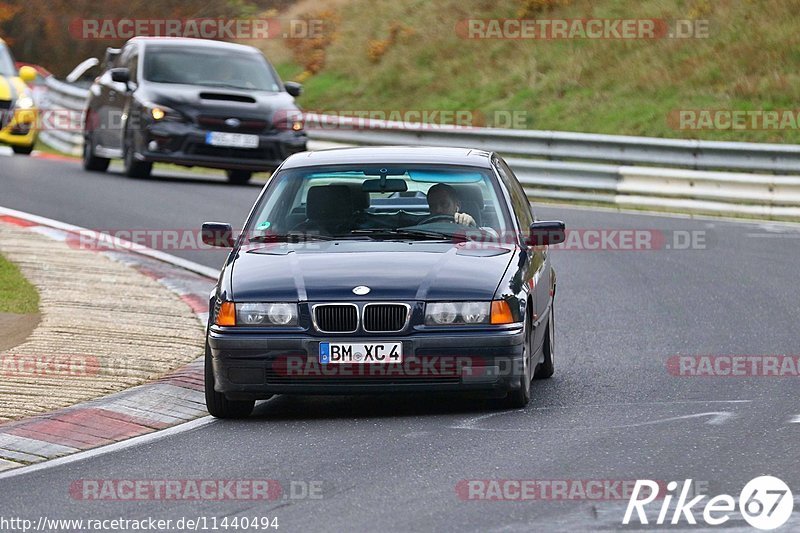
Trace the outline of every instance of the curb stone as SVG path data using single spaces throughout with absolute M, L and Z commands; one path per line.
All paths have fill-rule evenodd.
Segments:
M 170 427 L 207 415 L 203 389 L 203 358 L 200 357 L 157 380 L 106 396 L 67 407 L 49 413 L 0 424 L 0 472 L 110 444 Z M 174 293 L 189 305 L 204 327 L 208 319 L 207 302 L 214 282 L 209 276 L 196 273 L 135 251 L 121 250 L 104 250 L 98 246 L 97 253 L 130 267 L 155 280 Z M 54 221 L 51 226 L 40 217 L 0 208 L 0 220 L 58 240 L 65 240 L 75 234 Z

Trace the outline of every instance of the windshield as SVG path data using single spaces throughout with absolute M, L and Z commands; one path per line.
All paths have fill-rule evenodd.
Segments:
M 339 238 L 388 239 L 450 239 L 467 235 L 502 235 L 509 226 L 507 215 L 499 201 L 494 175 L 487 169 L 471 167 L 437 166 L 402 166 L 383 165 L 375 168 L 334 167 L 285 170 L 276 175 L 256 209 L 247 230 L 253 240 L 297 234 Z
M 194 47 L 164 47 L 150 46 L 145 50 L 144 69 L 144 79 L 153 82 L 175 84 L 184 84 L 276 92 L 282 90 L 279 82 L 268 66 L 261 54 L 236 51 Z
M 9 50 L 6 45 L 0 43 L 0 75 L 5 76 L 16 76 L 17 72 L 11 55 Z

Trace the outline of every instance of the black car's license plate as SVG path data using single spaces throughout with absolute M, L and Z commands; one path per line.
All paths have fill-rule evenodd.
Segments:
M 402 342 L 382 342 L 368 343 L 347 343 L 321 342 L 319 346 L 319 364 L 363 363 L 367 364 L 372 363 L 380 364 L 397 363 L 402 363 Z

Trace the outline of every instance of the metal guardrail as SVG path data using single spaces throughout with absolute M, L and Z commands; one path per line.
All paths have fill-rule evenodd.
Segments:
M 506 155 L 542 158 L 556 160 L 575 160 L 618 164 L 663 166 L 711 170 L 738 170 L 783 173 L 800 173 L 800 145 L 771 144 L 673 139 L 551 131 L 440 126 L 410 129 L 406 123 L 390 121 L 359 121 L 355 124 L 351 118 L 320 117 L 326 126 L 312 131 L 312 137 L 320 140 L 362 145 L 392 145 L 463 146 L 496 151 Z
M 800 145 L 793 145 L 683 140 L 564 132 L 440 126 L 409 127 L 406 123 L 375 120 L 366 121 L 343 117 L 321 116 L 321 126 L 309 129 L 309 138 L 315 141 L 353 145 L 400 145 L 461 146 L 496 151 L 504 155 L 531 199 L 598 203 L 629 207 L 642 207 L 675 211 L 725 213 L 786 219 L 800 219 Z M 49 105 L 52 110 L 74 110 L 73 120 L 79 120 L 89 91 L 49 77 Z M 42 131 L 40 137 L 43 142 L 60 151 L 77 155 L 81 154 L 82 134 L 79 122 L 64 130 Z M 779 176 L 775 174 L 797 174 L 797 176 Z M 745 172 L 761 172 L 770 174 L 754 174 Z
M 59 151 L 73 155 L 80 155 L 82 151 L 82 116 L 88 93 L 87 89 L 62 82 L 51 76 L 47 78 L 46 83 L 48 90 L 43 111 L 51 116 L 45 118 L 45 124 L 49 125 L 55 122 L 54 127 L 48 127 L 41 130 L 39 136 L 40 140 L 47 145 Z

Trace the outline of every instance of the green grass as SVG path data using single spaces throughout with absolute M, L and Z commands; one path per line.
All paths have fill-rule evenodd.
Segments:
M 297 102 L 308 110 L 391 110 L 415 109 L 478 110 L 487 117 L 490 125 L 497 111 L 523 112 L 525 128 L 735 141 L 800 143 L 800 128 L 779 130 L 678 130 L 666 120 L 670 111 L 684 109 L 740 110 L 797 109 L 800 98 L 800 40 L 796 0 L 741 1 L 727 0 L 648 0 L 624 2 L 572 0 L 533 17 L 537 18 L 709 19 L 710 37 L 695 39 L 621 40 L 464 40 L 456 34 L 457 20 L 518 16 L 521 0 L 480 1 L 476 0 L 350 0 L 341 4 L 336 38 L 326 51 L 325 67 L 304 81 L 305 91 Z M 263 49 L 286 79 L 296 78 L 304 69 L 278 39 L 263 44 Z M 393 24 L 401 24 L 411 32 L 397 37 L 376 63 L 368 57 L 369 41 L 386 39 Z
M 0 256 L 0 312 L 21 314 L 36 313 L 38 309 L 39 296 L 35 288 L 21 274 L 17 266 Z

